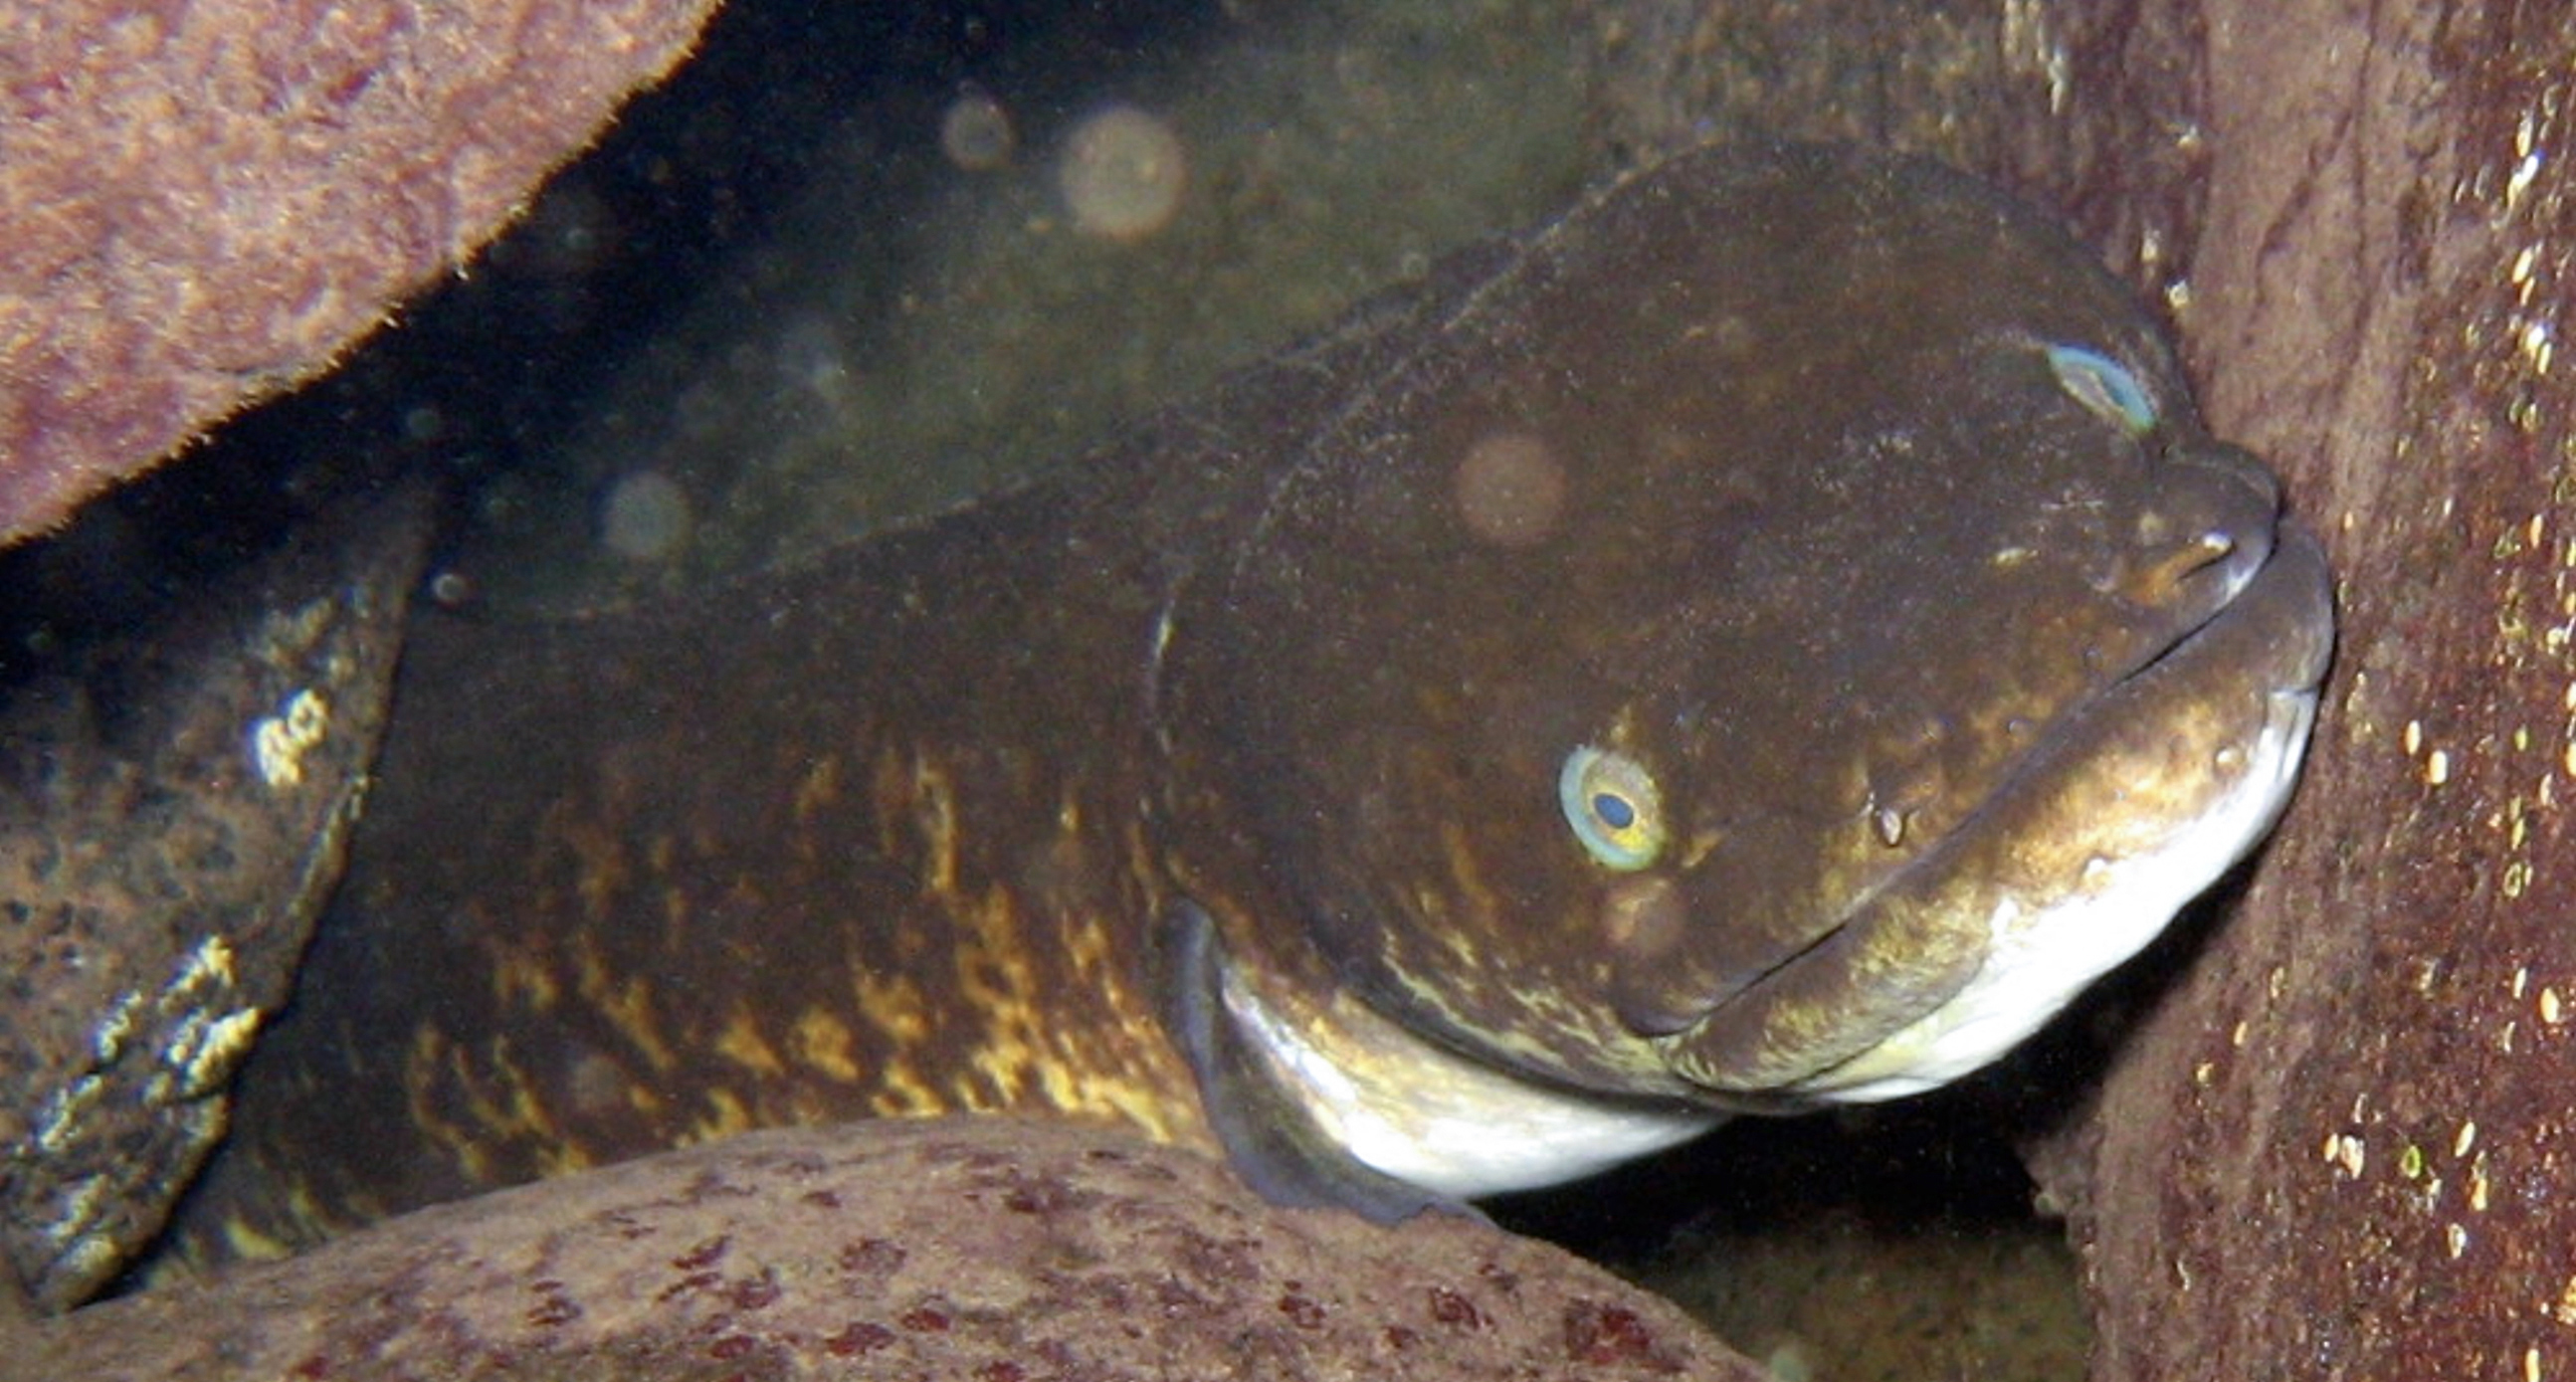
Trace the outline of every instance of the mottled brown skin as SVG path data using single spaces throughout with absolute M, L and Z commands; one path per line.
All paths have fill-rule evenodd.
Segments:
M 262 1230 L 289 1235 L 747 1127 L 848 1117 L 1024 1107 L 1131 1120 L 1166 1138 L 1204 1142 L 1185 1067 L 1164 1043 L 1140 959 L 1159 897 L 1142 836 L 1144 632 L 1173 572 L 1157 552 L 1117 536 L 1128 524 L 1175 532 L 1223 521 L 1224 466 L 1199 474 L 1156 453 L 1224 456 L 1195 414 L 1129 456 L 1100 457 L 1086 485 L 1030 492 L 688 603 L 530 630 L 429 615 L 407 653 L 398 695 L 410 730 L 388 744 L 348 882 L 309 959 L 298 1004 L 257 1055 L 256 1108 L 216 1182 L 288 1156 L 321 1221 Z
M 2242 698 L 2249 658 L 2138 680 L 2223 599 L 2202 533 L 2255 564 L 2273 549 L 2274 491 L 2258 466 L 2202 434 L 2151 326 L 2078 250 L 1960 177 L 1854 154 L 1755 145 L 1683 158 L 1609 188 L 1539 235 L 1480 251 L 1282 363 L 1047 482 L 680 605 L 527 630 L 436 620 L 406 659 L 395 724 L 342 897 L 311 957 L 296 1009 L 253 1058 L 234 1146 L 191 1212 L 191 1233 L 257 1249 L 405 1207 L 757 1125 L 999 1108 L 1128 1120 L 1181 1143 L 1227 1142 L 1257 1178 L 1282 1174 L 1246 1148 L 1233 1086 L 1190 1031 L 1216 1000 L 1194 962 L 1215 961 L 1302 1015 L 1365 1006 L 1474 1061 L 1611 1105 L 1740 1106 L 1868 1048 L 1944 1001 L 1979 965 L 1982 941 L 1941 921 L 1865 916 L 1870 898 L 2055 856 L 2028 787 L 2082 776 L 2050 753 L 2107 702 L 2159 733 Z M 1568 837 L 1557 766 L 1584 742 L 1631 752 L 1657 772 L 1675 846 L 1644 871 L 1608 871 Z M 2120 357 L 2155 405 L 2152 423 L 2126 431 L 2051 375 L 2052 342 Z M 2327 612 L 2312 544 L 2287 535 L 2286 664 L 2314 675 Z

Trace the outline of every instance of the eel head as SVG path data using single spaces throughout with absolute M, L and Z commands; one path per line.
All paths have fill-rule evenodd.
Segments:
M 1896 1096 L 1942 1083 L 1997 1057 L 2142 944 L 2263 837 L 2290 794 L 2331 649 L 2331 583 L 2317 542 L 2283 516 L 2277 483 L 2255 458 L 2208 435 L 2154 323 L 2062 235 L 1960 175 L 1850 151 L 1753 145 L 1687 156 L 1623 181 L 1503 257 L 1404 355 L 1311 432 L 1181 629 L 1176 767 L 1232 802 L 1285 912 L 1224 937 L 1244 972 L 1290 974 L 1289 950 L 1315 955 L 1337 991 L 1440 1050 L 1548 1089 L 1709 1109 L 1775 1109 Z

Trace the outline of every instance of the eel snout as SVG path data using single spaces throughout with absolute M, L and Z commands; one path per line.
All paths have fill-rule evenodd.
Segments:
M 2206 523 L 2229 547 L 2174 580 L 2226 586 L 2249 552 L 2261 552 L 2232 598 L 2164 655 L 2108 689 L 2058 732 L 1950 837 L 1861 903 L 1821 940 L 1711 1006 L 1690 1025 L 1655 1038 L 1670 1070 L 1725 1102 L 1799 1104 L 1883 1099 L 1930 1088 L 1993 1060 L 2039 1027 L 2090 982 L 2143 947 L 2174 914 L 2256 845 L 2288 802 L 2332 648 L 2332 591 L 2322 548 L 2300 527 L 2268 522 L 2247 526 Z M 2260 495 L 2230 478 L 2223 459 L 2208 490 Z

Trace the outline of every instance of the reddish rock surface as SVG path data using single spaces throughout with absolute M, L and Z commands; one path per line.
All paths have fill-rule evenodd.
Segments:
M 1389 1231 L 1335 1211 L 1280 1211 L 1260 1201 L 1215 1162 L 1096 1128 L 995 1119 L 883 1122 L 754 1134 L 403 1217 L 290 1260 L 77 1311 L 35 1331 L 30 1376 L 228 1382 L 232 1379 L 509 1379 L 1060 1378 L 1704 1379 L 1757 1382 L 1762 1372 L 1721 1349 L 1674 1307 L 1555 1249 L 1460 1219 L 1430 1216 Z
M 239 407 L 314 375 L 419 287 L 473 253 L 515 214 L 548 172 L 586 144 L 629 92 L 658 78 L 687 51 L 715 0 L 478 0 L 455 6 L 408 0 L 155 0 L 0 0 L 0 544 L 55 526 L 83 499 L 164 457 Z
M 2243 907 L 2124 1053 L 2093 1120 L 2092 1211 L 2081 1223 L 2101 1296 L 2099 1377 L 2560 1377 L 2576 1364 L 2576 860 L 2563 798 L 2576 788 L 2575 426 L 2569 361 L 2552 359 L 2568 321 L 2576 194 L 2564 157 L 2576 106 L 2576 12 L 2561 4 L 2458 4 L 2368 9 L 2299 3 L 2211 7 L 2199 51 L 2208 91 L 2209 183 L 2189 324 L 2217 426 L 2282 461 L 2302 504 L 2326 526 L 2343 574 L 2344 649 L 2301 804 Z

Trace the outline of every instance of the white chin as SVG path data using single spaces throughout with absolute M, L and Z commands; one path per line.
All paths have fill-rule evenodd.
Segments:
M 2008 896 L 1994 909 L 1987 960 L 1974 978 L 1945 1004 L 1850 1061 L 1788 1087 L 1788 1091 L 1829 1102 L 1873 1102 L 1910 1095 L 1943 1085 L 1994 1061 L 2035 1032 L 2094 980 L 2131 957 L 2157 935 L 2175 914 L 2253 848 L 2271 828 L 2291 794 L 2315 709 L 2315 691 L 2275 693 L 2269 713 L 2232 788 L 2156 848 L 2116 860 L 2090 860 L 2077 883 L 2038 907 Z
M 1603 1100 L 1542 1086 L 1467 1059 L 1350 1002 L 1301 1021 L 1270 1007 L 1229 971 L 1222 990 L 1229 1014 L 1278 1080 L 1320 1128 L 1357 1161 L 1393 1178 L 1457 1199 L 1472 1199 L 1580 1178 L 1696 1136 L 1723 1119 L 1713 1112 Z

